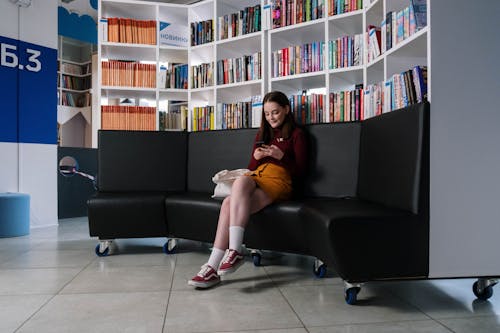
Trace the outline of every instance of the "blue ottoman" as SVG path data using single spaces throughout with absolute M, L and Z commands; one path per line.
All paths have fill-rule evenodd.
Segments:
M 28 194 L 18 193 L 9 193 L 0 193 L 0 238 L 5 237 L 12 237 L 28 235 L 30 231 L 30 197 Z

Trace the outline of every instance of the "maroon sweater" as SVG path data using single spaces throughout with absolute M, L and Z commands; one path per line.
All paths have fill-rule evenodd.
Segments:
M 307 145 L 305 133 L 299 128 L 295 128 L 288 139 L 283 139 L 281 135 L 281 129 L 274 129 L 274 138 L 268 145 L 276 145 L 279 149 L 283 151 L 284 155 L 280 161 L 272 157 L 265 157 L 257 161 L 253 156 L 254 150 L 257 148 L 255 143 L 258 139 L 258 132 L 255 140 L 250 162 L 248 166 L 248 170 L 255 170 L 260 165 L 266 163 L 272 163 L 283 167 L 288 170 L 293 178 L 301 177 L 305 174 L 307 166 Z

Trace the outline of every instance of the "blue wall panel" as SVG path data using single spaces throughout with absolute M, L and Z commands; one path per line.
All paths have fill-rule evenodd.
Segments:
M 0 99 L 3 105 L 0 114 L 0 141 L 7 142 L 15 142 L 53 144 L 57 144 L 57 50 L 0 36 Z
M 8 55 L 18 49 L 18 41 L 13 39 L 0 36 L 0 101 L 2 101 L 2 105 L 0 108 L 0 142 L 18 142 L 18 117 L 17 113 L 18 107 L 18 69 L 13 59 Z
M 32 143 L 57 144 L 57 50 L 21 41 L 19 43 L 20 64 L 24 64 L 24 69 L 19 71 L 19 142 Z

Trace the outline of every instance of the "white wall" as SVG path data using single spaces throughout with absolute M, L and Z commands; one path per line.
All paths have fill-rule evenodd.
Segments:
M 498 36 L 500 11 L 500 1 L 492 0 L 478 2 L 467 0 L 432 0 L 431 5 L 431 56 L 432 76 L 430 182 L 431 191 L 430 212 L 430 277 L 463 277 L 500 275 L 500 108 L 498 93 L 500 73 L 500 45 Z
M 2 161 L 0 165 L 0 192 L 21 192 L 31 194 L 31 205 L 30 210 L 32 227 L 46 226 L 57 224 L 57 145 L 51 144 L 4 142 L 0 142 L 0 154 Z M 57 10 L 58 4 L 57 0 L 33 0 L 30 8 L 21 8 L 6 0 L 1 0 L 0 5 L 0 35 L 6 37 L 50 48 L 57 49 Z M 55 91 L 53 96 L 45 96 L 49 99 L 57 97 Z

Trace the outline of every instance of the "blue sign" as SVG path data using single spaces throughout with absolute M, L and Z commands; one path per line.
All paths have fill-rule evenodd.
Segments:
M 0 113 L 0 142 L 17 142 L 53 144 L 57 144 L 57 50 L 26 42 L 0 36 L 0 99 L 2 106 Z

